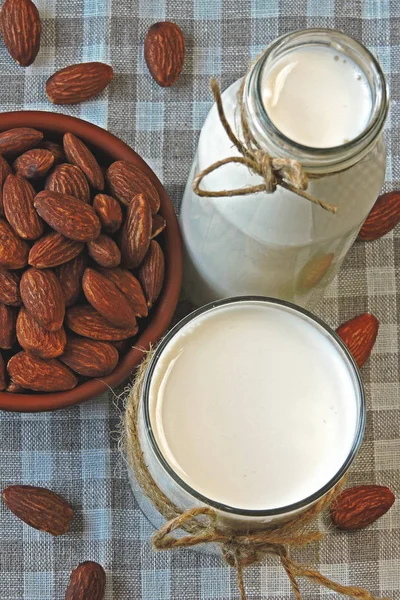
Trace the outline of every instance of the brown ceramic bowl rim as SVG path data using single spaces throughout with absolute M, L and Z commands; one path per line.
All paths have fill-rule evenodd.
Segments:
M 88 400 L 103 393 L 108 389 L 121 383 L 130 376 L 133 370 L 141 361 L 145 352 L 160 339 L 167 329 L 173 316 L 179 297 L 182 279 L 182 246 L 179 226 L 172 203 L 160 181 L 141 157 L 125 143 L 109 132 L 93 124 L 77 118 L 57 113 L 41 111 L 19 111 L 0 114 L 0 131 L 18 127 L 32 127 L 49 134 L 58 135 L 70 132 L 108 156 L 113 160 L 125 160 L 137 166 L 147 174 L 159 192 L 161 201 L 160 213 L 167 220 L 167 227 L 163 233 L 163 240 L 167 259 L 164 285 L 159 299 L 147 326 L 136 341 L 135 346 L 123 357 L 110 375 L 101 379 L 91 379 L 68 391 L 52 393 L 14 394 L 0 391 L 0 409 L 12 411 L 29 412 L 52 410 L 62 408 Z

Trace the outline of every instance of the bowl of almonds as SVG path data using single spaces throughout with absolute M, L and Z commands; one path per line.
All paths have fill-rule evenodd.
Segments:
M 178 302 L 182 276 L 182 252 L 179 228 L 172 204 L 164 188 L 147 164 L 127 145 L 107 131 L 79 119 L 49 112 L 16 112 L 0 114 L 0 409 L 20 411 L 52 410 L 87 400 L 124 381 L 143 358 L 143 353 L 159 340 L 168 327 Z

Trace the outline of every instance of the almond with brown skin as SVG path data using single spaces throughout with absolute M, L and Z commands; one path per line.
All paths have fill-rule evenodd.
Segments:
M 106 179 L 109 186 L 114 197 L 118 199 L 123 204 L 128 206 L 135 195 L 142 193 L 150 205 L 153 214 L 157 213 L 160 207 L 160 198 L 157 190 L 146 174 L 137 167 L 126 161 L 116 161 L 110 165 L 106 173 Z
M 63 141 L 64 149 L 68 162 L 77 166 L 82 170 L 92 187 L 100 191 L 104 190 L 104 179 L 102 171 L 95 157 L 85 144 L 70 132 L 64 135 Z
M 66 307 L 73 305 L 77 300 L 81 291 L 81 286 L 82 278 L 87 262 L 85 255 L 81 253 L 74 259 L 59 266 L 55 271 L 60 283 L 64 296 Z
M 87 62 L 69 66 L 58 71 L 49 78 L 46 84 L 46 93 L 49 99 L 52 103 L 62 105 L 79 103 L 87 100 L 97 95 L 107 87 L 113 76 L 113 69 L 109 65 L 99 62 Z
M 151 308 L 157 299 L 161 291 L 164 279 L 165 263 L 163 251 L 158 243 L 154 240 L 152 240 L 148 252 L 139 269 L 138 274 L 138 278 L 142 285 L 147 301 L 148 308 Z
M 103 600 L 105 592 L 106 580 L 106 576 L 103 568 L 98 563 L 90 561 L 82 563 L 72 571 L 70 578 L 69 584 L 66 591 L 65 600 Z
M 340 326 L 336 331 L 348 348 L 359 368 L 361 368 L 370 356 L 377 337 L 379 326 L 379 321 L 375 316 L 369 313 L 365 313 L 348 321 Z
M 0 16 L 0 26 L 4 41 L 10 55 L 18 64 L 25 67 L 31 65 L 34 61 L 40 49 L 40 39 L 41 29 L 40 18 L 38 10 L 34 3 L 30 0 L 6 0 L 3 5 Z
M 131 329 L 135 327 L 136 321 L 135 311 L 123 293 L 108 279 L 98 272 L 89 268 L 85 270 L 82 281 L 83 290 L 87 300 L 108 322 L 117 327 Z
M 150 206 L 143 194 L 138 194 L 132 200 L 128 207 L 126 218 L 121 231 L 120 243 L 122 262 L 125 267 L 132 269 L 138 266 L 142 261 L 149 247 L 151 236 L 151 232 L 152 222 Z
M 44 360 L 25 351 L 21 351 L 13 356 L 9 361 L 7 367 L 8 372 L 13 381 L 24 388 L 35 391 L 44 392 L 54 392 L 70 390 L 76 386 L 78 381 L 75 375 L 64 365 L 57 359 Z
M 45 149 L 51 152 L 54 158 L 54 165 L 56 166 L 66 162 L 65 154 L 62 146 L 59 144 L 50 140 L 44 140 L 37 146 L 40 148 Z
M 100 234 L 98 238 L 92 241 L 87 244 L 89 256 L 97 263 L 102 266 L 108 268 L 117 267 L 121 261 L 121 254 L 119 249 L 115 242 L 108 236 L 104 234 Z
M 116 366 L 119 359 L 119 355 L 117 349 L 109 343 L 90 339 L 75 337 L 69 337 L 63 354 L 60 359 L 65 364 L 74 371 L 83 376 L 90 377 L 99 377 L 108 375 Z
M 0 266 L 7 269 L 18 269 L 22 268 L 26 265 L 28 260 L 29 246 L 17 236 L 11 227 L 5 220 L 0 218 Z
M 152 228 L 151 237 L 152 239 L 158 236 L 166 227 L 166 220 L 159 214 L 154 214 L 152 220 Z
M 53 232 L 39 239 L 32 247 L 29 253 L 28 261 L 31 266 L 42 269 L 54 267 L 70 261 L 81 253 L 84 248 L 84 244 L 67 238 L 57 232 Z
M 385 514 L 395 502 L 395 497 L 392 491 L 388 487 L 377 485 L 362 485 L 344 490 L 335 500 L 331 507 L 331 517 L 334 524 L 340 529 L 347 531 L 357 530 L 365 527 L 369 525 Z
M 65 313 L 65 301 L 59 280 L 53 272 L 48 270 L 42 270 L 32 267 L 24 272 L 21 278 L 20 287 L 21 298 L 25 307 L 39 324 L 47 330 L 53 332 L 59 330 L 62 326 Z
M 49 533 L 54 536 L 62 535 L 68 532 L 74 516 L 72 509 L 66 500 L 48 489 L 26 485 L 14 485 L 6 488 L 2 493 L 3 499 L 8 508 L 20 519 L 33 528 Z
M 26 393 L 26 391 L 23 387 L 18 384 L 17 384 L 10 379 L 8 384 L 5 390 L 8 393 L 12 393 L 17 394 L 22 393 Z
M 7 305 L 14 306 L 21 306 L 21 299 L 19 289 L 19 284 L 20 280 L 19 276 L 15 273 L 7 270 L 0 267 L 0 302 Z
M 138 328 L 137 324 L 129 328 L 117 328 L 112 325 L 91 306 L 87 305 L 75 305 L 67 310 L 66 317 L 66 325 L 75 333 L 82 336 L 103 341 L 116 341 L 128 339 L 136 335 Z
M 35 191 L 30 183 L 20 175 L 9 175 L 6 180 L 3 187 L 3 203 L 5 215 L 9 223 L 19 237 L 28 240 L 33 240 L 38 238 L 42 235 L 44 227 L 42 220 L 39 217 L 34 207 L 34 203 Z
M 7 305 L 0 303 L 0 348 L 5 349 L 10 349 L 14 344 L 16 340 L 16 309 Z
M 44 149 L 34 149 L 28 151 L 17 158 L 14 162 L 13 166 L 16 173 L 27 179 L 35 179 L 44 177 L 54 164 L 54 157 L 52 153 Z
M 43 134 L 36 129 L 28 128 L 14 128 L 0 133 L 0 155 L 19 155 L 35 146 L 39 144 L 43 138 Z
M 100 221 L 91 206 L 73 197 L 55 192 L 44 190 L 37 195 L 34 200 L 34 205 L 37 211 L 44 221 L 49 224 L 52 228 L 66 237 L 76 241 L 87 242 L 97 238 L 99 236 L 101 229 Z
M 6 160 L 0 155 L 0 216 L 4 216 L 3 201 L 3 186 L 6 179 L 12 172 L 11 168 Z
M 379 196 L 363 225 L 359 233 L 359 239 L 366 241 L 373 241 L 385 235 L 393 229 L 400 221 L 400 191 L 394 191 L 383 194 Z
M 156 82 L 163 87 L 168 87 L 174 84 L 177 80 L 182 70 L 185 56 L 185 43 L 183 33 L 179 26 L 172 22 L 157 22 L 150 27 L 146 35 L 144 45 L 144 55 L 149 71 Z
M 7 376 L 5 362 L 0 352 L 0 391 L 5 390 L 5 389 L 7 385 Z
M 90 203 L 90 190 L 88 182 L 85 176 L 79 167 L 68 163 L 64 163 L 57 166 L 48 177 L 45 183 L 45 189 L 77 198 L 88 204 Z
M 58 330 L 52 332 L 45 329 L 39 324 L 25 308 L 21 308 L 17 318 L 16 329 L 17 339 L 21 347 L 26 351 L 40 358 L 45 359 L 57 358 L 63 353 L 67 341 L 65 331 L 62 327 Z
M 132 306 L 137 317 L 146 317 L 148 313 L 147 303 L 141 285 L 134 275 L 126 269 L 118 268 L 112 269 L 100 269 L 100 272 L 108 279 L 113 282 L 129 301 Z
M 122 212 L 120 204 L 112 197 L 105 194 L 97 194 L 93 202 L 93 207 L 100 220 L 103 229 L 108 233 L 114 233 L 120 228 L 122 221 Z

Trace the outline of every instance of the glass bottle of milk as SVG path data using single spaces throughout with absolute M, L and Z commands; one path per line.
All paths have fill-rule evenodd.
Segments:
M 310 308 L 319 300 L 340 266 L 378 195 L 384 180 L 386 159 L 382 132 L 388 109 L 386 83 L 380 66 L 367 49 L 351 38 L 335 30 L 313 29 L 285 35 L 273 43 L 254 64 L 244 82 L 243 101 L 250 130 L 260 146 L 272 156 L 299 160 L 309 178 L 307 193 L 338 208 L 335 215 L 280 186 L 271 195 L 264 192 L 241 196 L 219 197 L 200 197 L 193 192 L 192 181 L 198 173 L 217 161 L 239 154 L 221 124 L 215 103 L 210 110 L 201 132 L 197 151 L 183 199 L 181 221 L 185 250 L 185 269 L 184 288 L 189 299 L 197 305 L 230 296 L 257 295 L 276 297 Z M 215 170 L 203 179 L 202 187 L 208 191 L 227 190 L 261 184 L 263 180 L 243 165 L 230 163 Z M 227 120 L 238 138 L 242 137 L 237 105 L 241 79 L 221 94 Z

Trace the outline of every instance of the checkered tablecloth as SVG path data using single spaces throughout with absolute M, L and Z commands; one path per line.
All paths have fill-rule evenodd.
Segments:
M 209 77 L 216 74 L 225 88 L 245 72 L 251 58 L 280 34 L 296 29 L 322 26 L 340 29 L 365 43 L 381 62 L 391 90 L 392 104 L 385 135 L 388 149 L 387 189 L 400 189 L 400 0 L 37 0 L 43 24 L 42 48 L 34 66 L 24 70 L 15 64 L 0 43 L 0 110 L 36 109 L 52 110 L 45 97 L 44 84 L 51 72 L 76 61 L 101 60 L 112 64 L 117 76 L 107 91 L 94 101 L 60 111 L 91 121 L 110 130 L 138 151 L 165 184 L 178 209 L 203 121 L 210 107 Z M 112 392 L 98 399 L 67 410 L 44 414 L 0 414 L 0 488 L 16 483 L 43 485 L 63 495 L 73 504 L 76 516 L 70 534 L 56 539 L 21 524 L 0 502 L 0 600 L 62 600 L 70 571 L 79 562 L 92 559 L 101 563 L 107 572 L 106 600 L 237 600 L 236 575 L 217 558 L 188 551 L 154 554 L 149 540 L 153 530 L 138 509 L 129 487 L 125 467 L 118 450 L 118 430 L 122 405 Z M 400 386 L 399 382 L 400 296 L 400 229 L 373 244 L 356 243 L 318 312 L 332 327 L 367 309 L 377 315 L 382 325 L 373 356 L 362 372 L 367 394 L 368 420 L 365 440 L 351 475 L 352 484 L 376 482 L 390 486 L 400 497 Z M 400 600 L 400 501 L 386 515 L 367 530 L 352 534 L 330 533 L 322 545 L 307 549 L 299 556 L 342 583 L 365 585 L 376 596 Z M 161 90 L 150 77 L 143 62 L 142 46 L 146 29 L 157 20 L 173 20 L 183 28 L 187 46 L 186 66 L 177 86 Z M 249 599 L 289 599 L 289 583 L 274 560 L 249 568 L 245 574 Z M 304 599 L 335 598 L 304 582 Z

